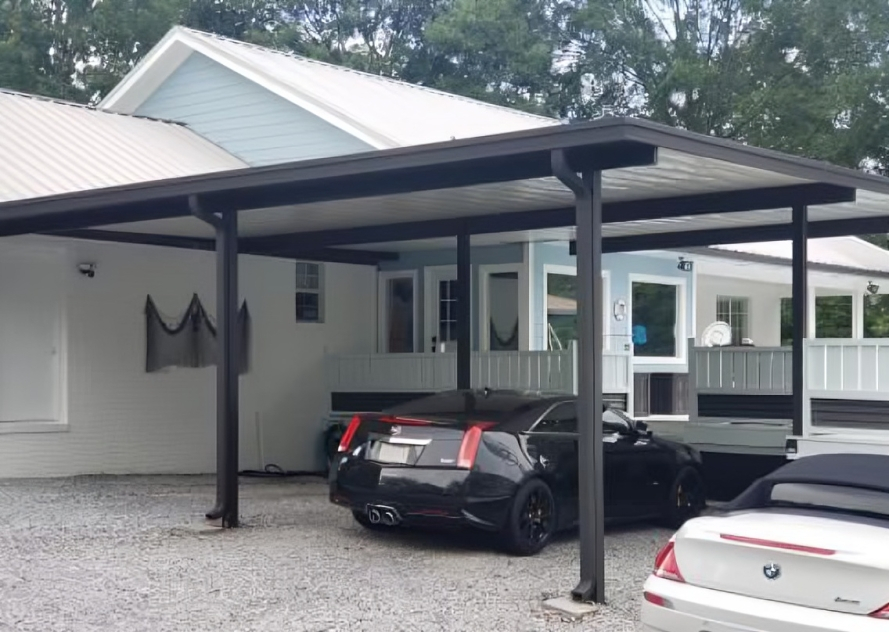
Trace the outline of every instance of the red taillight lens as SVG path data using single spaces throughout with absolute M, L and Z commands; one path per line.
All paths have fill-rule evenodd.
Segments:
M 654 575 L 660 578 L 684 583 L 684 579 L 680 571 L 676 560 L 674 539 L 671 539 L 661 550 L 656 557 L 655 564 Z
M 889 620 L 889 603 L 887 605 L 871 614 L 868 616 L 875 618 Z
M 669 609 L 673 609 L 673 605 L 671 601 L 659 595 L 645 591 L 644 590 L 643 596 L 646 601 L 656 606 Z
M 465 431 L 458 455 L 457 462 L 457 468 L 472 469 L 484 430 L 494 425 L 490 422 L 480 422 L 472 425 Z
M 360 417 L 356 414 L 351 420 L 345 432 L 341 438 L 338 449 L 338 452 L 345 452 L 349 450 L 352 441 L 361 423 Z
M 836 554 L 835 550 L 807 546 L 768 540 L 728 534 L 721 534 L 720 537 L 724 540 L 757 546 L 813 554 L 813 555 L 832 556 Z

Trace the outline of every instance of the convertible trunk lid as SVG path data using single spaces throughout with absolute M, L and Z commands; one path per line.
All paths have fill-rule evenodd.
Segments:
M 853 614 L 869 615 L 889 604 L 889 521 L 825 512 L 766 509 L 691 520 L 677 534 L 674 547 L 677 565 L 685 582 L 692 585 L 785 603 Z

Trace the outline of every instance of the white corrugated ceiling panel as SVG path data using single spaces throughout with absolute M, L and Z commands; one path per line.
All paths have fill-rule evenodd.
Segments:
M 0 91 L 0 202 L 199 174 L 245 167 L 244 163 L 181 125 L 99 111 L 92 108 L 9 92 Z

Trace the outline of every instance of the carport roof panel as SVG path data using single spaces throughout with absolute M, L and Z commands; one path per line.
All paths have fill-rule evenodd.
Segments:
M 604 174 L 604 201 L 651 199 L 719 191 L 741 191 L 808 183 L 819 183 L 868 192 L 855 202 L 816 207 L 824 219 L 888 214 L 889 210 L 889 179 L 633 119 L 611 118 L 596 121 L 458 141 L 162 181 L 0 204 L 0 234 L 120 224 L 159 219 L 150 230 L 159 234 L 184 233 L 190 221 L 168 221 L 189 214 L 188 197 L 198 195 L 211 207 L 233 205 L 239 208 L 281 206 L 286 203 L 293 206 L 242 213 L 241 225 L 245 235 L 264 235 L 467 216 L 570 206 L 572 196 L 549 176 L 551 151 L 563 149 L 572 157 L 598 159 L 617 168 L 624 158 L 644 165 L 645 148 L 657 148 L 659 157 L 655 165 L 613 169 Z M 632 233 L 722 227 L 738 212 L 671 219 L 669 227 L 650 219 L 628 228 Z M 780 210 L 745 215 L 751 223 L 786 222 Z

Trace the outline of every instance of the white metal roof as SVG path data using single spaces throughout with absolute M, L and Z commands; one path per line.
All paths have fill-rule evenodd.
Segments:
M 812 239 L 808 240 L 808 258 L 810 262 L 865 271 L 889 272 L 889 251 L 853 236 Z M 713 249 L 727 252 L 764 257 L 785 261 L 792 261 L 792 241 L 775 241 L 758 243 L 713 246 Z
M 244 163 L 181 125 L 160 121 L 102 112 L 88 107 L 0 90 L 0 201 L 7 201 L 233 169 L 244 168 Z
M 559 124 L 558 120 L 534 115 L 407 83 L 365 73 L 181 27 L 174 27 L 146 56 L 136 68 L 100 103 L 99 107 L 120 112 L 133 113 L 191 53 L 202 54 L 379 149 L 400 147 L 523 130 Z

